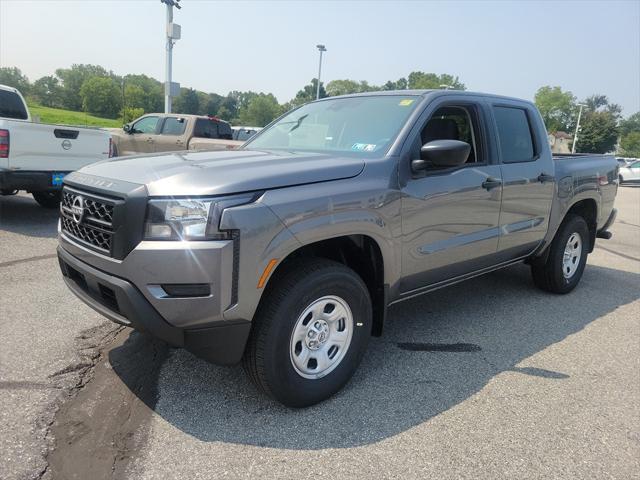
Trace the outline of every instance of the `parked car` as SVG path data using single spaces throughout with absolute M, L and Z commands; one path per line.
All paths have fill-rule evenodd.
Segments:
M 530 263 L 535 285 L 547 291 L 564 295 L 577 287 L 597 238 L 609 238 L 617 189 L 617 162 L 612 156 L 586 155 L 552 157 L 542 119 L 532 102 L 467 92 L 439 90 L 380 92 L 322 99 L 297 108 L 252 138 L 241 150 L 137 157 L 93 165 L 66 177 L 58 253 L 65 282 L 78 297 L 111 320 L 144 331 L 217 364 L 232 364 L 242 360 L 250 377 L 260 389 L 286 405 L 300 408 L 322 401 L 341 389 L 354 373 L 365 352 L 370 335 L 381 335 L 389 305 L 516 263 Z
M 625 183 L 640 183 L 640 160 L 638 160 L 624 167 L 619 167 L 619 180 L 620 184 Z
M 234 140 L 232 128 L 229 123 L 214 116 L 206 116 L 152 113 L 145 115 L 130 123 L 124 125 L 122 129 L 110 129 L 114 143 L 114 156 L 132 155 L 140 153 L 150 153 L 189 150 L 222 150 L 235 149 L 242 145 L 244 141 Z
M 0 84 L 0 194 L 4 196 L 17 194 L 20 189 L 29 192 L 40 205 L 49 208 L 56 208 L 59 203 L 63 177 L 70 172 L 84 166 L 109 157 L 111 144 L 110 136 L 107 132 L 96 129 L 33 123 L 25 100 L 17 89 Z
M 232 126 L 233 134 L 233 139 L 236 140 L 243 141 L 243 142 L 248 140 L 262 130 L 262 127 Z

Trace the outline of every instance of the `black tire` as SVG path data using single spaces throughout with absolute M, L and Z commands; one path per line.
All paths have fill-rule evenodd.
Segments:
M 623 176 L 621 175 L 619 175 L 619 185 L 622 185 L 624 181 Z
M 337 262 L 323 259 L 303 259 L 284 267 L 284 271 L 272 279 L 253 321 L 252 329 L 243 360 L 244 368 L 257 387 L 286 406 L 298 408 L 313 405 L 328 398 L 340 390 L 350 379 L 361 361 L 371 335 L 372 317 L 371 300 L 366 285 L 354 271 Z M 353 316 L 352 334 L 350 343 L 336 367 L 325 376 L 314 379 L 306 378 L 298 373 L 291 357 L 291 337 L 301 315 L 313 302 L 327 296 L 336 296 L 346 302 Z
M 52 209 L 58 208 L 61 200 L 61 191 L 42 191 L 40 192 L 32 192 L 33 197 L 39 205 L 45 208 Z
M 545 263 L 533 263 L 531 268 L 534 282 L 541 289 L 552 293 L 565 294 L 573 290 L 579 282 L 586 266 L 587 256 L 590 249 L 590 235 L 586 221 L 579 215 L 569 214 L 562 223 L 551 244 L 549 254 Z M 580 256 L 576 263 L 577 267 L 570 277 L 566 277 L 563 271 L 563 259 L 566 245 L 573 234 L 578 234 L 582 243 Z
M 112 157 L 118 157 L 118 152 L 117 145 L 114 143 L 112 143 Z

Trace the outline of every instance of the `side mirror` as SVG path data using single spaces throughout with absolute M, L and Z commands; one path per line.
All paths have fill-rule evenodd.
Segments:
M 130 124 L 126 124 L 124 125 L 123 126 L 123 131 L 127 133 L 132 133 L 132 129 Z
M 423 145 L 420 150 L 421 159 L 412 160 L 411 165 L 413 172 L 420 171 L 426 169 L 429 164 L 438 167 L 448 168 L 463 165 L 467 160 L 471 151 L 471 147 L 468 143 L 456 140 L 434 140 Z

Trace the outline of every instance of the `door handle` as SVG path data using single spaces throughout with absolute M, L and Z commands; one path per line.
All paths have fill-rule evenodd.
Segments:
M 493 177 L 489 177 L 482 183 L 482 187 L 486 189 L 486 190 L 490 190 L 494 188 L 498 187 L 502 185 L 502 181 Z
M 549 182 L 553 182 L 555 179 L 556 178 L 552 175 L 549 175 L 545 173 L 541 173 L 537 178 L 537 180 L 541 183 Z

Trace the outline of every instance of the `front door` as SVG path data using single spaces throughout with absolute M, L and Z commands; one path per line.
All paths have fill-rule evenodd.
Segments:
M 482 115 L 480 104 L 466 103 L 441 105 L 427 120 L 414 144 L 413 156 L 419 158 L 419 146 L 432 140 L 443 139 L 461 140 L 470 144 L 472 148 L 468 160 L 463 166 L 445 169 L 439 168 L 428 168 L 423 176 L 410 178 L 403 187 L 402 220 L 402 232 L 403 244 L 401 293 L 406 294 L 418 289 L 441 282 L 490 266 L 497 250 L 500 230 L 499 223 L 502 191 L 500 166 L 489 158 L 488 144 L 479 120 Z
M 159 116 L 144 116 L 132 124 L 131 129 L 129 134 L 122 137 L 118 146 L 118 155 L 130 155 L 140 153 L 150 153 L 155 151 L 155 143 L 157 136 L 157 131 Z

